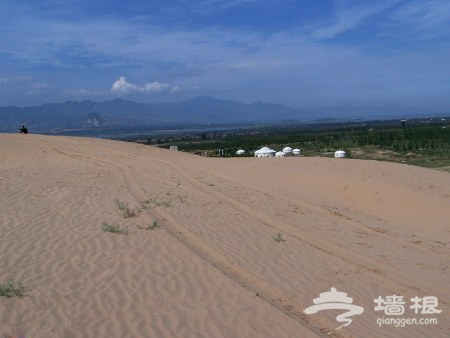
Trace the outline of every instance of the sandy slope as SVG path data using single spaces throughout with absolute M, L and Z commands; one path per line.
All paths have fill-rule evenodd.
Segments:
M 442 172 L 383 162 L 315 158 L 229 159 L 212 159 L 145 146 L 104 140 L 0 134 L 0 282 L 18 278 L 30 289 L 26 298 L 0 298 L 0 334 L 5 336 L 46 337 L 450 337 L 450 174 Z M 341 331 L 332 331 L 340 325 L 335 319 L 343 310 L 330 310 L 311 315 L 302 313 L 323 292 L 329 291 L 332 286 L 345 293 L 366 310 Z M 377 318 L 390 317 L 375 309 L 374 298 L 401 294 L 406 302 L 405 314 L 394 318 L 438 318 L 438 325 L 377 326 Z M 414 314 L 409 298 L 437 296 L 442 314 Z M 143 209 L 136 217 L 124 218 L 114 203 L 115 199 Z M 103 221 L 129 227 L 129 236 L 106 233 L 99 229 Z M 163 228 L 154 231 L 137 229 L 136 224 L 145 225 L 157 219 Z M 272 236 L 281 231 L 286 242 L 276 243 Z

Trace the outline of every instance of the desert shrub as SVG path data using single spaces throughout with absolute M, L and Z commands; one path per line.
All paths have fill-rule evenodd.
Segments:
M 154 219 L 153 223 L 149 224 L 144 228 L 144 227 L 138 224 L 137 223 L 137 228 L 141 230 L 152 230 L 152 231 L 157 229 L 161 227 L 156 219 L 155 221 Z
M 122 202 L 116 199 L 115 201 L 116 205 L 121 212 L 122 216 L 125 218 L 135 217 L 141 210 L 138 208 L 129 208 L 128 204 Z
M 151 225 L 150 223 L 147 227 L 147 230 L 155 230 L 161 227 L 158 223 L 157 219 L 156 221 L 155 219 Z
M 9 298 L 14 297 L 23 297 L 26 291 L 26 290 L 22 283 L 18 281 L 12 279 L 7 282 L 3 284 L 0 284 L 0 296 Z
M 120 234 L 128 234 L 128 227 L 121 227 L 118 225 L 110 224 L 106 223 L 102 223 L 101 230 L 105 232 L 108 232 Z
M 283 234 L 280 232 L 276 233 L 273 237 L 274 241 L 279 242 L 283 242 L 287 241 L 283 238 Z
M 163 206 L 166 207 L 171 207 L 172 205 L 172 201 L 170 200 L 165 201 L 163 200 L 158 200 L 155 198 L 151 199 L 148 199 L 141 203 L 144 205 L 152 205 L 155 207 Z

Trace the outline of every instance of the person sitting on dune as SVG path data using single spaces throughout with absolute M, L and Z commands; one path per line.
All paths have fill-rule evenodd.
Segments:
M 28 129 L 23 125 L 19 130 L 20 133 L 23 134 L 28 134 Z

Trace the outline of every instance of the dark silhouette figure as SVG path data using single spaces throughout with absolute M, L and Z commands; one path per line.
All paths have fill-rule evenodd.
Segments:
M 28 134 L 28 129 L 23 125 L 19 130 L 20 133 L 23 134 Z

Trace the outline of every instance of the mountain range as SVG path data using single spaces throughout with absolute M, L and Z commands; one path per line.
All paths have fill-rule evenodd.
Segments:
M 297 121 L 313 121 L 321 118 L 362 119 L 395 117 L 420 114 L 420 111 L 395 106 L 371 107 L 344 107 L 305 109 L 294 108 L 279 104 L 273 104 L 258 102 L 250 104 L 204 97 L 199 97 L 189 100 L 172 103 L 139 103 L 122 99 L 107 100 L 99 102 L 91 101 L 69 101 L 62 103 L 50 103 L 37 106 L 25 107 L 18 107 L 14 106 L 0 107 L 0 132 L 16 132 L 21 125 L 25 125 L 34 132 L 53 133 L 76 129 L 92 129 L 106 127 L 129 127 L 158 125 L 209 124 L 234 123 L 266 123 L 290 120 Z

